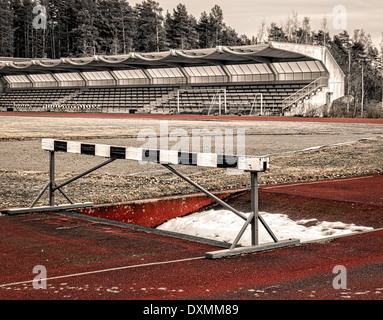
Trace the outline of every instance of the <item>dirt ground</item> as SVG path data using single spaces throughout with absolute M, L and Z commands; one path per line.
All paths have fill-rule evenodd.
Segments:
M 270 155 L 271 165 L 269 172 L 260 174 L 260 184 L 267 184 L 315 180 L 383 173 L 383 126 L 378 124 L 356 124 L 338 123 L 262 121 L 210 121 L 142 119 L 34 117 L 0 116 L 0 209 L 29 206 L 48 180 L 48 153 L 41 149 L 41 138 L 49 138 L 93 142 L 107 144 L 140 147 L 149 141 L 137 138 L 146 134 L 156 134 L 163 139 L 168 136 L 175 138 L 168 141 L 169 149 L 184 141 L 192 152 L 198 147 L 201 152 L 211 142 L 211 152 L 216 152 L 215 140 L 221 133 L 234 134 L 232 141 L 225 138 L 225 148 L 232 148 L 234 152 L 243 145 L 246 154 L 255 156 Z M 80 179 L 64 188 L 65 192 L 76 202 L 91 201 L 98 204 L 177 194 L 194 193 L 195 189 L 159 165 L 143 164 L 133 161 L 118 160 Z M 250 184 L 249 174 L 218 169 L 183 166 L 178 169 L 209 190 L 219 190 L 246 187 Z M 62 182 L 104 161 L 102 158 L 62 153 L 56 155 L 56 182 Z M 245 140 L 237 140 L 240 131 L 245 132 Z M 56 204 L 65 203 L 65 199 L 58 195 Z M 47 206 L 47 195 L 38 204 Z M 155 139 L 158 148 L 164 142 Z

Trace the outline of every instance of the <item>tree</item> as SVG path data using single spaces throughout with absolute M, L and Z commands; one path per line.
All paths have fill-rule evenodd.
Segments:
M 292 16 L 289 15 L 283 28 L 285 34 L 287 38 L 287 41 L 293 43 L 297 43 L 298 41 L 297 33 L 298 29 L 298 23 L 299 25 L 298 19 L 298 15 L 296 11 L 292 11 Z
M 352 65 L 351 57 L 352 45 L 353 43 L 347 31 L 342 31 L 344 32 L 338 34 L 334 36 L 329 49 L 331 53 L 343 71 L 346 76 L 345 89 L 347 97 L 350 97 L 351 89 L 351 63 Z M 347 99 L 347 115 L 350 110 L 350 99 Z
M 85 2 L 81 2 L 78 8 L 79 10 L 76 16 L 76 26 L 71 32 L 72 37 L 74 38 L 73 47 L 71 54 L 75 56 L 89 56 L 96 55 L 98 47 L 98 42 L 99 31 L 95 24 L 96 12 L 97 8 L 94 2 L 90 0 L 91 1 Z
M 168 11 L 166 17 L 165 24 L 166 36 L 168 45 L 172 48 L 189 49 L 196 48 L 198 44 L 198 33 L 196 29 L 197 24 L 195 18 L 191 15 L 188 14 L 187 10 L 185 5 L 179 4 L 175 10 L 174 8 L 172 16 Z
M 381 90 L 382 106 L 382 110 L 383 108 L 383 31 L 382 34 L 382 40 L 380 44 L 381 55 L 380 58 L 380 64 L 381 78 L 381 82 L 380 80 L 381 86 Z
M 322 21 L 321 25 L 321 29 L 318 35 L 322 35 L 323 36 L 323 40 L 320 36 L 318 40 L 322 43 L 320 44 L 326 46 L 328 41 L 330 38 L 328 28 L 328 19 L 326 15 L 324 15 Z
M 289 41 L 288 40 L 288 39 L 282 28 L 277 26 L 278 25 L 274 22 L 272 22 L 268 30 L 268 41 L 285 42 Z
M 197 24 L 196 29 L 198 34 L 199 40 L 199 47 L 201 48 L 205 48 L 209 47 L 210 43 L 209 38 L 210 40 L 210 30 L 209 17 L 205 10 L 203 11 Z
M 134 44 L 137 37 L 137 20 L 136 13 L 135 9 L 130 6 L 128 2 L 121 0 L 121 9 L 118 18 L 117 28 L 118 32 L 118 39 L 120 39 L 122 43 L 122 49 L 121 53 L 125 54 L 131 52 L 135 50 L 135 46 Z
M 11 1 L 7 0 L 3 0 L 5 1 L 0 1 L 0 56 L 5 56 L 9 57 L 13 55 L 14 47 L 14 30 L 13 26 L 14 14 L 12 8 Z
M 32 15 L 33 3 L 29 0 L 20 1 L 16 0 L 12 0 L 12 8 L 14 16 L 13 22 L 14 36 L 14 56 L 19 57 L 32 57 L 32 35 L 33 29 L 32 25 L 33 17 Z
M 381 92 L 378 83 L 380 84 L 379 77 L 380 77 L 379 64 L 379 51 L 373 45 L 370 35 L 363 30 L 356 29 L 354 32 L 351 56 L 352 62 L 352 73 L 355 75 L 352 82 L 354 94 L 360 106 L 360 114 L 363 116 L 366 103 L 372 100 L 376 100 L 380 99 Z
M 119 46 L 119 42 L 117 38 L 116 17 L 118 17 L 119 7 L 119 0 L 99 0 L 97 3 L 97 10 L 95 11 L 94 22 L 94 28 L 97 29 L 97 42 L 99 49 L 97 53 L 100 54 L 117 54 L 120 50 Z
M 299 31 L 298 35 L 299 41 L 299 43 L 304 44 L 311 44 L 312 42 L 311 35 L 311 31 L 310 18 L 305 16 L 302 22 L 302 26 Z
M 248 40 L 246 36 L 244 36 L 244 35 L 240 37 L 236 31 L 232 28 L 228 26 L 225 25 L 225 26 L 222 31 L 221 38 L 221 43 L 222 45 L 233 46 L 238 46 L 243 44 L 247 44 Z
M 214 47 L 222 44 L 222 33 L 224 28 L 223 17 L 223 12 L 221 8 L 217 5 L 215 5 L 211 10 L 210 14 L 209 15 L 209 23 L 211 32 L 210 37 L 210 47 Z
M 163 10 L 158 3 L 152 0 L 145 0 L 140 4 L 136 4 L 137 20 L 137 29 L 138 33 L 137 42 L 137 49 L 143 52 L 160 51 L 166 49 L 166 37 L 165 30 L 163 24 L 164 19 L 162 15 Z
M 255 42 L 258 43 L 263 43 L 267 40 L 265 39 L 267 30 L 266 29 L 266 23 L 265 19 L 262 19 L 260 27 L 259 26 L 257 36 Z

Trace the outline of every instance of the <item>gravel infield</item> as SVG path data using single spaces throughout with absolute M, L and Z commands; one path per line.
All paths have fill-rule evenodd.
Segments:
M 358 176 L 370 174 L 379 174 L 383 172 L 383 146 L 382 125 L 375 124 L 325 123 L 314 122 L 222 121 L 170 120 L 144 119 L 40 117 L 0 116 L 0 209 L 29 206 L 48 180 L 48 154 L 41 149 L 41 138 L 51 138 L 117 145 L 139 147 L 148 141 L 137 138 L 148 132 L 162 137 L 169 136 L 168 147 L 172 148 L 184 138 L 189 144 L 189 148 L 195 147 L 194 141 L 199 141 L 201 151 L 208 141 L 214 153 L 215 139 L 219 133 L 233 133 L 233 151 L 238 147 L 236 134 L 243 130 L 245 134 L 245 154 L 257 156 L 269 155 L 271 162 L 270 170 L 260 175 L 260 185 L 270 184 Z M 131 200 L 197 192 L 194 188 L 159 165 L 143 164 L 133 161 L 118 160 L 80 179 L 64 188 L 66 193 L 77 202 L 91 201 L 97 204 L 122 202 Z M 247 173 L 238 174 L 224 169 L 178 166 L 179 170 L 209 190 L 219 190 L 249 187 L 250 179 Z M 102 158 L 60 153 L 56 158 L 56 182 L 64 181 L 102 162 Z M 39 205 L 47 205 L 47 195 L 40 200 Z M 56 204 L 67 202 L 64 198 L 58 195 Z M 194 134 L 196 129 L 207 131 L 199 135 Z M 162 142 L 156 139 L 158 148 Z M 191 140 L 193 135 L 197 140 Z

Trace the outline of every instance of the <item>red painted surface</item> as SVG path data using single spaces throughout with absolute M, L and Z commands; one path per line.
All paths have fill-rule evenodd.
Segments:
M 286 194 L 307 197 L 349 202 L 369 204 L 379 205 L 383 205 L 383 174 L 373 175 L 358 177 L 340 179 L 295 183 L 266 186 L 262 187 L 262 191 L 279 194 Z
M 272 185 L 266 186 L 260 186 L 259 195 L 259 210 L 271 213 L 278 213 L 287 214 L 292 220 L 309 219 L 317 218 L 320 221 L 329 221 L 336 222 L 338 221 L 376 228 L 383 228 L 383 175 L 373 175 L 369 176 L 319 181 Z M 241 196 L 229 203 L 236 207 L 240 207 L 243 211 L 250 210 L 250 192 Z
M 295 117 L 265 117 L 242 116 L 243 117 L 235 116 L 217 116 L 195 115 L 176 115 L 144 114 L 133 114 L 89 113 L 79 113 L 33 112 L 0 112 L 0 116 L 28 116 L 51 117 L 68 117 L 113 118 L 128 118 L 137 119 L 141 118 L 156 119 L 192 120 L 213 120 L 258 121 L 282 121 L 305 122 L 314 122 L 337 123 L 371 124 L 383 124 L 383 119 L 348 118 L 317 118 Z
M 383 289 L 383 230 L 346 237 L 320 243 L 306 243 L 299 246 L 221 260 L 207 260 L 203 258 L 205 252 L 217 249 L 204 244 L 138 231 L 52 214 L 37 216 L 33 215 L 25 216 L 1 217 L 0 232 L 0 243 L 2 272 L 0 278 L 0 299 L 132 299 L 226 299 L 342 299 L 382 299 Z M 335 276 L 332 271 L 337 264 L 347 267 L 347 290 L 335 290 L 331 284 Z M 37 276 L 31 272 L 35 265 L 44 265 L 47 270 L 47 289 L 33 289 L 33 279 Z
M 171 219 L 189 214 L 194 213 L 216 202 L 203 194 L 193 194 L 191 195 L 169 197 L 164 197 L 138 201 L 134 201 L 118 204 L 101 205 L 91 208 L 87 208 L 79 210 L 79 213 L 96 217 L 132 224 L 153 228 Z M 238 193 L 242 193 L 244 191 L 222 191 L 224 192 L 214 193 L 219 199 L 228 199 L 237 196 Z
M 166 236 L 58 214 L 0 216 L 0 299 L 91 299 L 166 300 L 179 299 L 213 299 L 238 300 L 267 299 L 358 300 L 365 299 L 383 300 L 383 229 L 365 233 L 265 252 L 219 260 L 205 260 L 204 253 L 218 249 L 209 245 Z M 264 208 L 273 204 L 288 211 L 306 203 L 308 209 L 318 203 L 310 212 L 320 214 L 321 209 L 338 210 L 333 218 L 351 216 L 367 223 L 373 214 L 375 223 L 383 220 L 381 203 L 372 203 L 381 190 L 371 188 L 372 197 L 367 200 L 359 193 L 354 180 L 340 179 L 330 183 L 324 180 L 320 185 L 306 183 L 285 185 L 280 188 L 260 188 L 260 205 Z M 36 265 L 44 265 L 47 270 L 47 289 L 33 289 L 32 282 L 36 275 L 31 272 Z M 333 267 L 343 265 L 347 271 L 347 289 L 336 290 L 333 286 Z M 361 184 L 367 184 L 369 180 L 379 186 L 382 176 L 378 175 L 359 180 Z M 247 194 L 228 202 L 248 206 Z M 141 312 L 142 304 L 134 304 L 129 312 Z M 375 211 L 361 211 L 362 206 L 372 206 Z M 316 191 L 315 198 L 307 196 L 310 188 Z M 266 196 L 274 197 L 269 203 Z M 353 204 L 356 209 L 350 212 Z M 350 201 L 354 196 L 357 201 Z
M 261 186 L 259 192 L 259 210 L 271 213 L 285 213 L 295 220 L 316 218 L 321 221 L 339 221 L 377 228 L 383 228 L 383 220 L 381 216 L 383 212 L 383 175 L 368 176 L 330 180 Z M 77 212 L 87 215 L 148 227 L 155 227 L 171 219 L 194 213 L 216 203 L 204 194 L 193 194 L 170 197 L 165 197 L 115 204 L 99 205 L 93 208 L 81 209 Z M 215 193 L 219 198 L 224 199 L 235 208 L 249 213 L 251 209 L 251 195 L 249 190 L 243 189 L 234 190 Z

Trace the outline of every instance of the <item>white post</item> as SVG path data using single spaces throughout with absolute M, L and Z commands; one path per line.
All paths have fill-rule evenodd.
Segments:
M 263 116 L 263 95 L 264 94 L 260 93 L 261 97 L 261 116 Z
M 221 93 L 218 93 L 218 95 L 219 101 L 218 99 L 219 103 L 218 101 L 219 107 L 219 115 L 221 115 Z
M 180 90 L 178 90 L 177 93 L 177 114 L 181 113 L 180 112 Z

